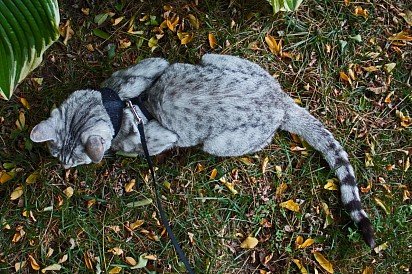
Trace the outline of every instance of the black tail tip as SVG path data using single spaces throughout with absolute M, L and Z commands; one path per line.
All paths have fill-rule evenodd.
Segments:
M 374 238 L 374 231 L 372 227 L 372 225 L 370 221 L 366 216 L 359 221 L 358 226 L 362 234 L 364 241 L 368 244 L 371 249 L 373 249 L 376 245 Z

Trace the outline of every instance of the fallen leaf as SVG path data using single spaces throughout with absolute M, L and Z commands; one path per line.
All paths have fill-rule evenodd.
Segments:
M 1 184 L 5 183 L 13 178 L 12 174 L 5 171 L 0 171 L 0 182 Z
M 63 44 L 66 45 L 68 44 L 68 40 L 70 40 L 74 34 L 73 28 L 72 30 L 70 23 L 70 20 L 67 20 L 65 24 L 59 27 L 59 31 L 61 36 L 65 38 L 64 39 Z
M 182 32 L 178 31 L 177 34 L 177 35 L 181 42 L 181 45 L 185 45 L 192 41 L 193 37 L 193 33 L 186 32 Z
M 10 196 L 10 200 L 15 200 L 21 197 L 23 193 L 23 191 L 22 186 L 18 186 L 20 187 L 15 188 L 11 194 Z
M 148 42 L 148 45 L 152 52 L 157 48 L 158 42 L 157 38 L 155 37 L 151 37 Z
M 143 225 L 144 224 L 144 220 L 136 220 L 136 221 L 130 224 L 129 227 L 131 230 L 134 230 L 139 227 Z
M 303 237 L 299 235 L 298 235 L 295 241 L 296 246 L 301 245 L 303 242 Z
M 66 188 L 63 192 L 66 196 L 68 198 L 72 197 L 74 193 L 74 192 L 73 188 L 69 186 L 69 187 Z
M 130 182 L 126 184 L 125 187 L 125 192 L 129 193 L 130 192 L 132 191 L 134 186 L 135 186 L 136 181 L 137 180 L 133 179 L 129 181 Z
M 88 252 L 84 253 L 84 258 L 85 264 L 87 269 L 92 270 L 93 270 L 93 264 L 90 257 L 88 253 L 86 253 Z
M 133 202 L 129 202 L 131 203 L 126 204 L 126 207 L 132 208 L 136 207 L 145 206 L 151 204 L 152 204 L 153 200 L 149 198 L 146 198 L 148 199 L 144 199 L 139 201 Z
M 32 255 L 29 255 L 29 258 L 32 269 L 38 271 L 36 270 L 40 270 L 40 266 L 39 265 L 35 259 Z
M 88 8 L 81 8 L 82 13 L 85 15 L 89 15 L 90 11 L 90 9 Z
M 287 189 L 288 188 L 287 184 L 282 182 L 276 189 L 275 196 L 275 197 L 279 199 L 282 195 Z
M 272 53 L 278 56 L 282 56 L 282 40 L 278 40 L 280 41 L 278 43 L 275 38 L 272 36 L 268 34 L 265 36 L 265 40 L 269 48 Z
M 384 71 L 388 73 L 392 73 L 390 72 L 395 68 L 396 64 L 397 63 L 387 63 L 389 64 L 385 64 L 383 67 Z
M 372 180 L 368 180 L 368 184 L 367 187 L 362 187 L 361 185 L 360 189 L 362 193 L 367 193 L 371 190 L 372 186 Z
M 63 257 L 59 259 L 58 263 L 60 264 L 66 262 L 68 260 L 68 256 L 69 255 L 65 254 L 62 256 Z
M 19 98 L 19 99 L 21 103 L 25 108 L 29 110 L 30 109 L 30 105 L 27 100 L 26 98 L 20 97 Z
M 389 37 L 388 38 L 389 41 L 401 41 L 405 42 L 408 41 L 412 41 L 412 36 L 410 36 L 408 32 L 402 31 Z
M 118 25 L 122 20 L 123 22 L 124 16 L 120 16 L 122 17 L 119 17 L 115 19 L 114 20 L 112 25 L 114 26 Z
M 299 205 L 292 200 L 291 199 L 285 202 L 280 203 L 279 206 L 295 212 L 299 212 L 300 208 L 299 210 Z
M 174 16 L 170 19 L 166 19 L 166 23 L 168 28 L 173 32 L 175 32 L 177 24 L 178 24 L 180 19 L 179 20 L 179 16 Z
M 309 238 L 305 240 L 302 244 L 298 244 L 297 248 L 300 249 L 301 249 L 311 246 L 315 241 L 313 239 Z
M 369 266 L 365 267 L 365 268 L 362 273 L 363 274 L 373 274 L 373 268 Z
M 340 77 L 340 79 L 347 83 L 352 84 L 352 81 L 349 77 L 344 71 L 340 71 L 339 73 Z
M 366 20 L 368 16 L 368 10 L 366 9 L 364 9 L 360 6 L 356 6 L 354 12 L 355 15 L 358 16 L 363 16 Z
M 269 162 L 269 158 L 267 157 L 265 157 L 262 163 L 262 173 L 264 174 L 266 171 L 267 166 Z
M 46 266 L 48 267 L 42 269 L 41 272 L 44 273 L 47 271 L 57 271 L 61 270 L 61 265 L 57 264 L 53 264 L 49 266 Z
M 138 263 L 134 266 L 130 268 L 132 269 L 138 269 L 146 267 L 148 261 L 149 260 L 144 257 L 148 254 L 143 254 L 139 256 Z
M 381 66 L 370 66 L 366 67 L 362 67 L 365 71 L 369 72 L 373 72 L 378 71 L 380 70 Z
M 132 257 L 125 257 L 125 259 L 126 263 L 132 266 L 135 266 L 137 264 L 136 260 Z
M 296 265 L 300 271 L 301 273 L 302 274 L 307 274 L 308 272 L 304 266 L 299 262 L 301 261 L 297 259 L 293 259 L 293 261 Z
M 386 250 L 388 247 L 388 242 L 386 242 L 374 248 L 374 250 L 376 253 L 380 253 L 382 251 Z
M 324 189 L 331 190 L 338 190 L 338 186 L 336 184 L 334 179 L 328 179 L 326 184 L 324 185 Z
M 365 166 L 368 167 L 372 167 L 374 166 L 373 159 L 370 153 L 365 153 Z
M 200 23 L 198 19 L 192 14 L 190 14 L 187 16 L 190 23 L 195 29 L 199 29 L 200 25 Z
M 244 249 L 252 249 L 257 246 L 257 245 L 259 241 L 254 237 L 249 236 L 241 243 L 240 247 Z
M 329 273 L 334 273 L 333 266 L 322 254 L 318 252 L 315 252 L 313 253 L 316 260 L 320 265 L 323 269 L 324 269 Z
M 404 172 L 407 172 L 410 167 L 410 159 L 411 158 L 407 157 L 404 165 Z
M 213 50 L 217 45 L 217 42 L 215 37 L 213 33 L 208 33 L 208 37 L 209 45 Z
M 40 174 L 36 171 L 32 173 L 26 178 L 26 183 L 29 184 L 31 184 L 36 183 L 37 179 L 39 175 Z
M 132 43 L 128 38 L 123 38 L 125 39 L 120 39 L 119 42 L 119 48 L 124 49 L 128 48 L 130 47 Z
M 121 272 L 122 270 L 123 269 L 119 266 L 115 266 L 115 267 L 111 269 L 108 273 L 111 274 L 117 274 Z
M 108 252 L 111 252 L 112 254 L 120 256 L 121 255 L 124 253 L 122 249 L 118 247 L 114 247 L 114 248 L 108 250 Z
M 148 255 L 144 255 L 144 258 L 150 260 L 154 261 L 157 260 L 157 259 L 156 255 L 150 255 L 152 254 Z
M 25 115 L 24 111 L 20 111 L 19 114 L 19 116 L 15 123 L 16 125 L 19 130 L 23 130 L 25 126 Z
M 375 197 L 374 198 L 374 199 L 377 205 L 381 207 L 385 212 L 385 213 L 389 215 L 390 214 L 390 210 L 387 207 L 379 198 Z
M 214 180 L 216 177 L 218 173 L 217 169 L 213 169 L 209 177 L 210 180 Z
M 15 271 L 18 272 L 22 270 L 25 266 L 26 265 L 26 261 L 21 261 L 23 262 L 19 262 L 15 263 Z
M 401 15 L 404 19 L 408 25 L 412 26 L 412 11 L 410 10 L 405 10 L 405 12 L 403 13 L 398 14 Z
M 238 194 L 238 192 L 234 187 L 235 184 L 233 183 L 228 182 L 225 177 L 223 177 L 218 180 L 227 187 L 234 195 Z

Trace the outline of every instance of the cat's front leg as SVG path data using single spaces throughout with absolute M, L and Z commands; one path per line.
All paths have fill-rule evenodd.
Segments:
M 144 126 L 146 138 L 148 149 L 150 155 L 156 155 L 173 147 L 176 145 L 178 138 L 177 134 L 163 127 L 159 122 L 153 120 Z

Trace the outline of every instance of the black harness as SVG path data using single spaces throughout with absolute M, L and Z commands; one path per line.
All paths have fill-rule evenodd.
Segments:
M 136 121 L 145 157 L 149 167 L 155 191 L 155 196 L 161 219 L 162 222 L 180 259 L 185 266 L 189 274 L 194 274 L 189 262 L 178 242 L 171 228 L 166 214 L 162 206 L 155 176 L 153 164 L 148 151 L 144 130 L 142 119 L 139 116 L 136 111 L 135 106 L 137 106 L 143 114 L 149 121 L 155 118 L 153 117 L 144 105 L 144 101 L 148 100 L 144 94 L 127 101 L 122 101 L 117 92 L 107 87 L 99 90 L 101 93 L 103 104 L 109 116 L 114 128 L 115 133 L 114 136 L 116 136 L 120 130 L 123 114 L 123 108 L 130 107 Z

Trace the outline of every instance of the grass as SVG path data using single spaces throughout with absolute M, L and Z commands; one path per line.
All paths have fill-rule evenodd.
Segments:
M 377 254 L 367 248 L 339 201 L 339 193 L 322 188 L 334 175 L 320 155 L 309 148 L 302 152 L 291 151 L 292 146 L 304 147 L 301 141 L 283 132 L 277 134 L 271 145 L 258 154 L 235 158 L 219 158 L 203 153 L 197 148 L 175 149 L 155 158 L 163 202 L 175 233 L 196 271 L 208 273 L 300 273 L 292 259 L 299 259 L 310 273 L 327 273 L 314 258 L 313 251 L 319 251 L 331 262 L 336 273 L 362 273 L 368 266 L 376 273 L 410 273 L 412 230 L 410 225 L 412 213 L 411 199 L 404 200 L 405 190 L 411 190 L 411 169 L 404 171 L 411 154 L 412 129 L 402 127 L 396 111 L 411 116 L 411 44 L 395 45 L 386 39 L 391 35 L 410 28 L 399 13 L 412 8 L 408 1 L 391 3 L 376 1 L 352 3 L 348 6 L 336 1 L 305 1 L 296 13 L 272 15 L 270 6 L 263 0 L 256 3 L 248 1 L 199 1 L 199 6 L 191 2 L 178 1 L 151 4 L 129 1 L 108 1 L 100 5 L 91 5 L 87 0 L 78 5 L 61 4 L 62 23 L 70 20 L 74 33 L 66 46 L 60 41 L 47 51 L 43 65 L 21 84 L 15 96 L 8 102 L 0 101 L 0 170 L 14 172 L 14 178 L 0 185 L 0 196 L 4 198 L 0 206 L 0 273 L 14 273 L 16 263 L 27 262 L 17 273 L 31 272 L 30 254 L 42 268 L 59 263 L 62 268 L 59 273 L 117 272 L 132 273 L 125 257 L 133 257 L 136 261 L 143 254 L 155 255 L 139 273 L 182 273 L 183 269 L 170 242 L 164 233 L 154 204 L 129 208 L 127 204 L 137 201 L 146 201 L 154 196 L 145 160 L 111 156 L 99 164 L 80 167 L 65 171 L 43 145 L 31 144 L 29 131 L 74 90 L 97 86 L 113 72 L 149 56 L 160 56 L 172 61 L 196 63 L 205 52 L 239 55 L 258 63 L 278 78 L 287 93 L 297 99 L 327 126 L 346 149 L 356 172 L 360 186 L 365 187 L 371 182 L 371 189 L 362 194 L 364 208 L 369 214 L 376 230 L 378 244 L 387 243 L 387 248 Z M 148 45 L 153 29 L 162 22 L 163 7 L 169 3 L 181 19 L 191 13 L 201 22 L 200 29 L 192 29 L 186 20 L 186 30 L 194 33 L 193 40 L 188 45 L 181 45 L 175 33 L 166 30 L 153 53 Z M 295 56 L 300 55 L 299 59 L 280 58 L 271 53 L 264 40 L 267 33 L 283 40 L 283 50 Z M 93 22 L 95 16 L 109 11 L 116 13 L 113 18 L 126 17 L 119 25 L 114 26 L 108 21 L 99 26 Z M 256 237 L 260 242 L 253 250 L 243 249 L 239 245 L 249 235 Z M 304 249 L 297 249 L 295 243 L 297 236 L 314 239 L 316 243 Z M 374 72 L 367 72 L 361 67 L 380 66 L 396 62 L 393 72 L 387 73 L 381 68 Z M 356 80 L 350 85 L 339 77 L 340 70 L 349 73 L 349 68 L 355 72 Z M 293 212 L 278 205 L 290 199 L 300 204 L 300 212 Z M 235 184 L 238 194 L 234 194 L 218 180 L 222 177 Z M 18 185 L 23 185 L 23 195 L 13 202 L 9 197 Z M 134 17 L 139 35 L 127 34 L 129 20 Z M 14 125 L 20 111 L 25 114 L 25 127 L 21 130 Z M 91 34 L 96 27 L 111 35 L 107 41 Z M 353 15 L 357 4 L 370 12 L 366 18 Z M 218 47 L 211 49 L 207 39 L 209 32 L 216 36 Z M 126 38 L 133 42 L 129 48 L 119 49 L 119 41 Z M 144 15 L 156 16 L 153 25 L 139 21 Z M 137 180 L 133 192 L 125 192 L 125 185 L 133 179 Z M 20 104 L 19 97 L 26 97 L 31 107 L 28 111 Z M 108 44 L 118 45 L 112 58 L 106 50 Z M 275 193 L 282 182 L 289 187 L 280 196 Z M 132 231 L 130 225 L 138 219 L 145 222 Z M 376 93 L 367 88 L 384 86 L 388 88 Z M 69 186 L 75 191 L 69 199 L 64 192 Z M 123 255 L 114 255 L 112 251 L 117 247 L 123 249 Z M 333 217 L 325 227 L 327 217 L 325 205 Z M 38 178 L 27 184 L 27 178 L 34 173 Z M 40 87 L 31 78 L 44 78 Z M 349 38 L 359 34 L 363 42 Z M 214 179 L 209 176 L 215 168 L 218 172 Z M 89 15 L 82 13 L 81 8 L 88 7 Z M 22 216 L 24 211 L 31 212 L 33 217 Z M 93 45 L 94 51 L 86 49 L 87 44 Z M 374 166 L 365 164 L 370 157 Z M 261 172 L 266 157 L 269 161 Z

